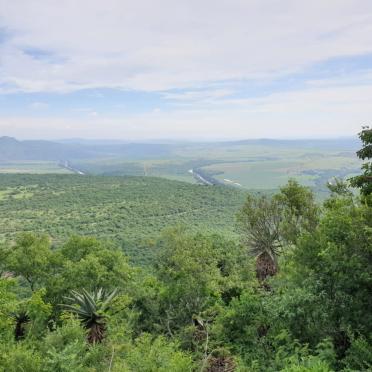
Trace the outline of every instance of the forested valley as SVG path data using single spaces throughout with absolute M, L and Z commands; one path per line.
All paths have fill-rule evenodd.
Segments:
M 365 128 L 360 134 L 363 146 L 358 155 L 364 162 L 361 174 L 346 181 L 338 179 L 329 184 L 330 196 L 320 204 L 311 190 L 292 179 L 275 193 L 245 193 L 238 190 L 216 186 L 187 185 L 180 182 L 140 177 L 103 177 L 2 175 L 0 197 L 1 222 L 0 275 L 0 370 L 36 372 L 151 371 L 288 371 L 372 371 L 372 129 Z M 144 195 L 145 183 L 150 183 L 154 193 Z M 175 215 L 182 217 L 174 226 Z

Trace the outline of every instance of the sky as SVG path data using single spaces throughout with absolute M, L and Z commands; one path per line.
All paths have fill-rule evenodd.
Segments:
M 47 139 L 76 138 L 139 140 L 158 139 L 184 139 L 199 140 L 258 138 L 315 138 L 353 136 L 372 121 L 372 0 L 201 0 L 0 0 L 0 134 L 25 139 L 43 138 Z

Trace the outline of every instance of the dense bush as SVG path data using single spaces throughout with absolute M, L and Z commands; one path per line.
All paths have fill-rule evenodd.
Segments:
M 149 177 L 110 177 L 66 175 L 18 175 L 2 174 L 0 178 L 0 240 L 14 240 L 20 232 L 32 232 L 38 234 L 46 234 L 52 238 L 53 242 L 60 245 L 73 235 L 91 236 L 112 242 L 125 251 L 131 261 L 140 264 L 150 263 L 155 255 L 154 243 L 162 229 L 182 223 L 195 232 L 219 233 L 230 237 L 237 237 L 234 231 L 235 215 L 244 201 L 246 194 L 238 189 L 219 187 L 208 187 Z

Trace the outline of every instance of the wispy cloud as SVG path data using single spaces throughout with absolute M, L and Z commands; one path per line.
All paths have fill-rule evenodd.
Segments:
M 162 95 L 166 100 L 173 101 L 177 103 L 190 104 L 201 103 L 205 104 L 209 103 L 213 103 L 234 94 L 235 91 L 231 89 L 220 89 L 216 89 L 194 90 L 187 90 L 180 92 L 171 92 L 173 91 L 163 93 Z

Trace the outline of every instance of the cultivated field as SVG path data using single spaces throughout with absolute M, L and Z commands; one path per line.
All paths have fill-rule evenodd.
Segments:
M 356 149 L 352 144 L 334 141 L 329 143 L 325 141 L 306 142 L 288 141 L 273 141 L 268 143 L 258 144 L 254 143 L 200 144 L 173 146 L 172 151 L 172 156 L 167 155 L 161 158 L 128 160 L 115 158 L 98 159 L 78 163 L 78 167 L 92 174 L 117 175 L 130 175 L 153 176 L 161 177 L 189 182 L 196 182 L 190 170 L 199 169 L 224 184 L 251 190 L 273 190 L 285 184 L 289 178 L 294 178 L 303 184 L 311 187 L 317 192 L 322 193 L 326 191 L 326 183 L 335 176 L 345 178 L 358 172 L 361 164 L 355 153 Z
M 47 161 L 10 161 L 8 162 L 0 162 L 0 173 L 8 173 L 15 174 L 19 173 L 34 174 L 69 174 L 73 173 L 66 169 L 59 166 L 57 162 Z

